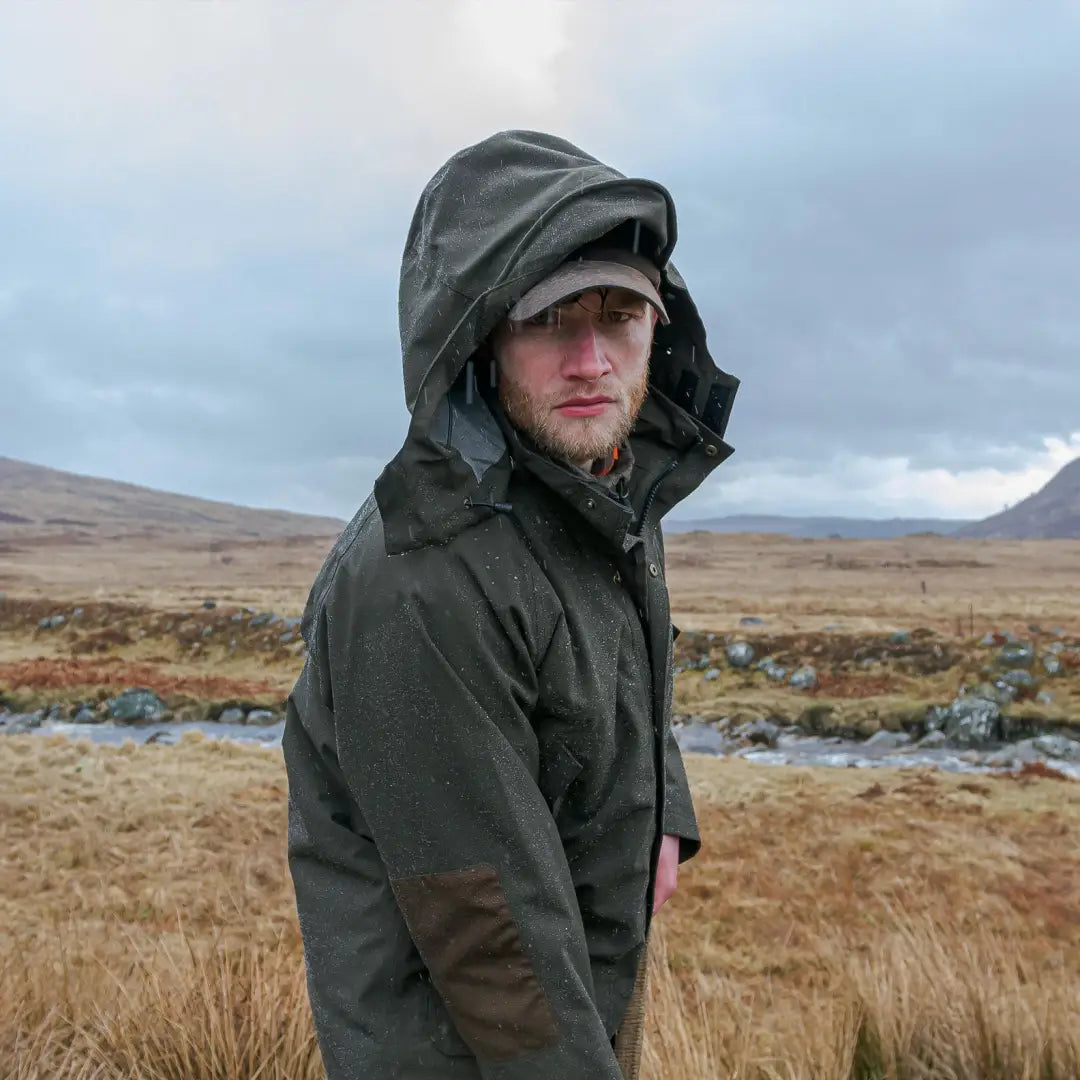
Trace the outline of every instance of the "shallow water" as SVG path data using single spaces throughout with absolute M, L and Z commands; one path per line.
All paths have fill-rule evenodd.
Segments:
M 916 743 L 894 748 L 838 738 L 822 738 L 782 733 L 775 749 L 762 746 L 735 747 L 722 733 L 707 725 L 689 724 L 676 729 L 677 740 L 684 751 L 736 757 L 764 765 L 793 765 L 856 768 L 935 768 L 957 773 L 984 773 L 1017 770 L 1025 762 L 1040 761 L 1080 781 L 1080 762 L 1070 762 L 1031 753 L 1007 744 L 984 750 L 963 750 L 947 747 L 921 747 Z M 185 731 L 200 731 L 207 737 L 273 747 L 280 747 L 285 722 L 264 726 L 219 723 L 181 722 L 134 724 L 99 723 L 87 724 L 49 720 L 33 731 L 41 735 L 59 734 L 72 738 L 86 738 L 96 743 L 118 745 L 129 739 L 140 745 L 152 740 L 168 745 L 175 744 Z
M 59 721 L 47 721 L 32 732 L 40 735 L 59 734 L 74 738 L 86 738 L 96 743 L 119 745 L 128 739 L 140 745 L 152 740 L 169 745 L 175 744 L 186 731 L 200 731 L 209 739 L 229 739 L 243 743 L 252 743 L 270 746 L 280 746 L 285 722 L 263 726 L 209 722 L 180 722 L 133 724 L 119 724 L 111 722 L 88 724 Z

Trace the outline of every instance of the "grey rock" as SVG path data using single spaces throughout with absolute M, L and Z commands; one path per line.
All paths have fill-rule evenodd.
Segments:
M 740 618 L 739 623 L 740 626 L 760 626 L 765 625 L 765 620 L 759 617 L 753 616 L 748 616 Z
M 211 610 L 215 609 L 217 605 L 215 600 L 211 598 L 206 598 L 202 603 L 202 607 L 207 610 Z
M 71 618 L 73 622 L 82 618 L 84 614 L 84 609 L 81 607 L 77 607 L 72 611 Z
M 1035 699 L 1037 703 L 1045 705 L 1053 704 L 1054 699 L 1053 694 L 1043 690 L 1037 693 Z
M 1033 645 L 1026 643 L 1012 643 L 1004 646 L 998 654 L 997 660 L 998 666 L 1014 669 L 1030 668 L 1034 664 L 1035 652 Z
M 1036 681 L 1031 672 L 1025 669 L 1015 669 L 1007 672 L 1002 676 L 1001 681 L 1010 686 L 1018 689 L 1029 688 L 1035 685 Z
M 911 640 L 910 633 L 907 631 L 896 631 L 889 635 L 888 641 L 893 644 L 908 644 Z
M 59 614 L 50 617 L 46 617 L 40 620 L 38 624 L 38 628 L 44 630 L 56 629 L 63 625 L 66 621 L 66 616 Z
M 63 709 L 60 704 L 54 703 L 45 710 L 43 719 L 47 722 L 54 722 L 63 719 Z
M 755 666 L 760 670 L 763 671 L 767 678 L 773 681 L 782 682 L 787 678 L 787 669 L 778 663 L 771 657 L 766 657 Z
M 166 705 L 153 691 L 143 688 L 129 688 L 108 702 L 109 715 L 114 720 L 121 722 L 136 722 L 160 719 L 166 711 Z
M 868 738 L 863 745 L 868 748 L 891 750 L 907 746 L 911 743 L 911 737 L 907 733 L 879 730 Z
M 271 725 L 277 722 L 279 718 L 277 714 L 268 709 L 256 708 L 247 713 L 246 720 L 247 724 L 260 726 Z
M 278 613 L 270 612 L 267 622 L 267 625 L 272 626 L 282 623 L 284 619 Z
M 0 733 L 10 735 L 24 734 L 40 727 L 43 719 L 41 710 L 35 712 L 23 714 L 9 714 L 3 718 L 3 723 L 0 727 Z
M 207 625 L 203 627 L 202 632 L 202 637 L 207 637 L 212 634 L 214 629 L 212 625 Z
M 1060 641 L 1051 642 L 1047 647 L 1047 652 L 1056 656 L 1058 656 L 1065 651 L 1066 645 Z
M 244 613 L 237 613 L 231 616 L 231 621 L 234 623 L 238 623 L 243 621 L 244 617 Z
M 737 669 L 746 668 L 753 662 L 755 654 L 753 647 L 747 642 L 735 642 L 727 646 L 726 653 L 727 659 L 730 666 Z
M 942 733 L 942 742 L 946 741 L 943 732 L 949 713 L 949 708 L 941 706 L 930 706 L 927 710 L 924 721 L 924 727 L 928 733 Z
M 735 736 L 748 741 L 754 745 L 764 745 L 770 748 L 777 748 L 781 731 L 778 725 L 764 718 L 759 719 L 742 724 L 731 733 Z
M 219 722 L 233 724 L 243 724 L 245 721 L 245 713 L 243 709 L 238 707 L 231 707 L 223 710 L 217 718 Z
M 996 701 L 973 697 L 959 697 L 950 705 L 944 729 L 952 745 L 967 748 L 980 747 L 1001 740 L 1001 716 L 1000 707 Z
M 253 616 L 250 621 L 250 626 L 255 627 L 263 625 L 269 622 L 270 614 L 266 613 L 262 613 Z
M 937 749 L 948 745 L 948 736 L 941 730 L 930 730 L 917 744 L 920 748 L 927 749 Z
M 82 706 L 75 713 L 72 718 L 73 722 L 78 723 L 94 723 L 99 720 L 94 710 L 86 706 Z
M 305 641 L 301 640 L 293 644 L 292 651 L 293 655 L 298 655 L 305 651 L 307 646 Z
M 729 748 L 727 738 L 719 731 L 710 725 L 699 722 L 691 722 L 675 729 L 676 740 L 682 751 L 717 754 L 726 753 Z
M 293 637 L 293 631 L 287 631 L 280 635 L 279 639 L 282 644 L 287 644 L 292 641 Z
M 709 668 L 704 674 L 703 679 L 706 681 L 713 681 L 720 677 L 721 671 L 716 668 Z
M 292 616 L 284 619 L 284 626 L 288 629 L 295 629 L 299 627 L 302 621 L 301 616 Z
M 1058 734 L 1044 734 L 1031 740 L 1032 747 L 1039 753 L 1051 758 L 1069 761 L 1080 761 L 1080 741 Z
M 1060 674 L 1062 670 L 1062 664 L 1059 658 L 1055 655 L 1044 655 L 1041 660 L 1043 668 L 1047 675 L 1051 676 L 1055 676 Z
M 790 685 L 798 689 L 813 689 L 817 684 L 817 676 L 816 671 L 812 666 L 808 665 L 793 672 L 789 680 Z

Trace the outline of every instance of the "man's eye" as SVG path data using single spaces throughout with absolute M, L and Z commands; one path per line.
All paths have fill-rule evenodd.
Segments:
M 633 311 L 627 311 L 614 310 L 610 311 L 606 311 L 605 315 L 608 320 L 615 323 L 626 323 L 638 317 L 638 313 Z
M 548 308 L 525 320 L 525 325 L 529 326 L 544 327 L 555 327 L 561 324 L 561 313 L 558 308 Z

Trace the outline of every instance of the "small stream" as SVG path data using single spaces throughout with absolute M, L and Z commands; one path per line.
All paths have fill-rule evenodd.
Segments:
M 895 745 L 904 736 L 896 736 L 891 740 L 863 741 L 782 733 L 774 746 L 738 746 L 722 732 L 706 724 L 692 723 L 676 728 L 677 739 L 683 751 L 738 758 L 764 765 L 792 765 L 854 768 L 936 768 L 951 772 L 982 773 L 1019 770 L 1025 763 L 1041 762 L 1074 779 L 1080 780 L 1080 761 L 1063 760 L 1037 751 L 1029 740 L 982 749 L 961 749 L 945 746 L 921 746 L 916 742 Z M 86 738 L 95 743 L 118 745 L 129 739 L 138 744 L 151 742 L 174 746 L 186 731 L 199 731 L 206 737 L 279 748 L 285 722 L 262 726 L 213 722 L 182 722 L 127 724 L 107 722 L 88 724 L 60 721 L 46 721 L 33 731 L 40 735 L 63 735 L 73 739 Z

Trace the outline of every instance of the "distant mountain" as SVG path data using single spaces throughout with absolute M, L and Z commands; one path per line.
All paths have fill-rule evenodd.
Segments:
M 0 537 L 65 532 L 101 537 L 140 533 L 153 535 L 183 533 L 264 539 L 292 536 L 333 536 L 340 532 L 345 523 L 335 518 L 299 514 L 280 510 L 257 509 L 166 492 L 127 483 L 66 472 L 0 456 Z
M 921 533 L 957 534 L 957 530 L 972 524 L 971 520 L 949 519 L 871 519 L 836 517 L 806 517 L 755 515 L 736 515 L 693 521 L 665 520 L 664 531 L 669 534 L 699 530 L 721 533 L 776 533 L 802 538 L 827 538 L 886 539 Z
M 1080 457 L 1062 468 L 1043 488 L 1009 509 L 959 530 L 956 535 L 970 538 L 1024 539 L 1080 538 Z

